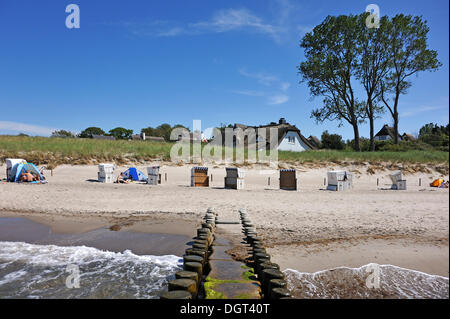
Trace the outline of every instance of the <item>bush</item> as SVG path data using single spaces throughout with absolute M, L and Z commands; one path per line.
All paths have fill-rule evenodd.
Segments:
M 114 137 L 119 140 L 121 139 L 124 140 L 130 139 L 133 133 L 133 130 L 129 129 L 126 129 L 122 127 L 117 127 L 109 131 L 109 135 Z
M 394 144 L 394 142 L 392 141 L 387 141 L 376 143 L 376 150 L 379 151 L 387 151 L 404 152 L 414 150 L 427 151 L 431 151 L 435 149 L 430 145 L 417 140 L 418 141 L 400 141 L 399 144 Z
M 370 151 L 370 139 L 362 137 L 360 139 L 360 148 L 362 152 L 366 152 Z M 346 147 L 347 150 L 351 151 L 355 149 L 355 144 L 354 139 L 352 140 L 347 140 Z
M 345 148 L 345 144 L 343 140 L 342 141 L 342 136 L 337 134 L 329 134 L 328 131 L 324 131 L 321 136 L 322 146 L 323 149 L 329 149 L 342 150 Z
M 51 137 L 62 138 L 75 138 L 75 136 L 72 132 L 64 130 L 57 130 L 52 133 Z
M 449 146 L 449 136 L 445 134 L 426 134 L 420 137 L 420 141 L 421 141 L 427 144 L 434 146 L 434 147 Z
M 92 138 L 94 134 L 95 135 L 106 135 L 106 134 L 101 128 L 95 127 L 88 127 L 79 134 L 79 137 L 82 138 Z

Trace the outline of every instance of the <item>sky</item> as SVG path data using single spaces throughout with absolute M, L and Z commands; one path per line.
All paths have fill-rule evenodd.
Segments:
M 296 67 L 305 59 L 299 43 L 304 34 L 323 21 L 327 15 L 356 14 L 364 12 L 367 5 L 373 3 L 379 6 L 381 15 L 393 16 L 400 13 L 424 16 L 430 28 L 429 47 L 437 52 L 443 66 L 438 72 L 424 72 L 413 78 L 413 85 L 400 100 L 400 132 L 417 133 L 422 125 L 431 122 L 447 125 L 449 117 L 449 6 L 448 0 L 410 1 L 339 1 L 251 0 L 245 1 L 225 0 L 140 0 L 118 1 L 90 0 L 0 0 L 0 134 L 25 134 L 48 136 L 57 128 L 78 132 L 89 126 L 98 126 L 106 131 L 119 126 L 140 132 L 141 128 L 168 123 L 172 125 L 179 124 L 192 128 L 194 120 L 202 120 L 202 129 L 233 123 L 260 125 L 284 118 L 298 127 L 305 136 L 320 136 L 324 130 L 342 135 L 344 139 L 351 139 L 354 133 L 348 124 L 339 127 L 337 122 L 316 123 L 310 116 L 311 110 L 321 105 L 321 98 L 311 99 L 307 85 L 301 82 Z M 66 5 L 77 4 L 80 10 L 80 28 L 66 28 Z M 377 129 L 393 122 L 387 112 L 374 122 Z M 368 124 L 361 124 L 360 135 L 369 137 Z

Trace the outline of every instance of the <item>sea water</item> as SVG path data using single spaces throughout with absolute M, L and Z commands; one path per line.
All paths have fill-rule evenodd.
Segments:
M 12 242 L 0 241 L 0 298 L 158 298 L 161 293 L 167 289 L 167 283 L 174 278 L 174 273 L 182 268 L 182 261 L 180 257 L 173 255 L 156 256 L 148 255 L 137 255 L 128 250 L 121 252 L 112 252 L 84 246 L 70 246 L 42 245 L 19 242 Z M 74 275 L 78 276 L 79 283 L 78 288 L 74 279 Z
M 440 276 L 427 274 L 422 272 L 390 265 L 367 264 L 359 268 L 354 268 L 342 267 L 320 271 L 313 273 L 307 273 L 289 269 L 284 271 L 288 284 L 289 289 L 295 298 L 321 298 L 329 299 L 352 298 L 382 298 L 421 299 L 449 299 L 449 278 Z

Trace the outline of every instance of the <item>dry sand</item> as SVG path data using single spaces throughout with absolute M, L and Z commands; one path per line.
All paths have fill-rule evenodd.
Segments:
M 190 188 L 190 166 L 161 166 L 162 185 L 154 186 L 136 183 L 128 184 L 104 184 L 96 182 L 97 166 L 60 166 L 53 171 L 53 176 L 45 171 L 49 185 L 35 185 L 4 183 L 0 184 L 0 216 L 25 216 L 51 226 L 54 230 L 64 232 L 80 232 L 87 231 L 106 225 L 118 225 L 124 229 L 148 231 L 150 226 L 156 232 L 192 235 L 194 230 L 180 225 L 177 220 L 191 221 L 194 228 L 208 207 L 214 208 L 222 220 L 238 220 L 238 209 L 246 208 L 251 219 L 269 247 L 269 252 L 281 267 L 310 272 L 341 266 L 358 267 L 373 262 L 393 265 L 449 277 L 449 189 L 432 189 L 427 185 L 440 174 L 422 173 L 406 176 L 408 191 L 387 191 L 390 186 L 387 170 L 371 175 L 358 173 L 354 182 L 354 189 L 344 192 L 325 191 L 324 180 L 327 169 L 298 169 L 299 191 L 279 191 L 277 171 L 251 169 L 246 172 L 245 190 L 223 190 L 225 171 L 224 167 L 209 168 L 213 178 L 210 188 Z M 349 167 L 353 171 L 367 172 L 365 167 Z M 5 166 L 0 166 L 0 179 L 5 178 Z M 126 167 L 118 167 L 115 172 L 124 171 Z M 146 173 L 145 166 L 137 167 Z

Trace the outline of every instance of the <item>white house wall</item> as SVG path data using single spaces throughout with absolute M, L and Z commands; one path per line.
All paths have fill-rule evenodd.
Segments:
M 393 139 L 390 137 L 392 136 L 386 135 L 384 136 L 376 136 L 375 135 L 374 140 L 379 141 L 385 141 Z
M 300 152 L 311 149 L 306 145 L 306 144 L 301 141 L 299 136 L 298 133 L 294 132 L 288 132 L 283 139 L 279 145 L 278 150 L 283 151 L 287 151 Z M 289 142 L 289 137 L 294 137 L 294 142 Z

